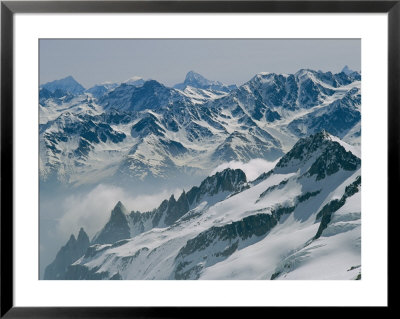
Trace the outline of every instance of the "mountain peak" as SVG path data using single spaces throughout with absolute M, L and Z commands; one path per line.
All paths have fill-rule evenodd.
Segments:
M 201 76 L 200 74 L 192 70 L 188 71 L 188 73 L 186 74 L 186 78 L 198 75 Z
M 82 228 L 84 227 L 81 227 L 78 235 L 77 241 L 80 242 L 88 242 L 89 244 L 89 238 L 84 229 Z
M 294 74 L 299 78 L 306 77 L 316 73 L 316 71 L 310 69 L 304 68 L 299 70 Z
M 174 194 L 172 194 L 169 199 L 169 202 L 176 202 L 176 200 Z
M 136 81 L 142 79 L 142 77 L 138 76 L 135 76 L 131 77 L 128 79 L 123 82 L 133 81 Z
M 217 172 L 213 175 L 208 177 L 201 183 L 200 187 L 203 193 L 207 193 L 213 195 L 219 192 L 223 191 L 227 191 L 231 192 L 236 191 L 241 188 L 243 184 L 247 182 L 246 176 L 244 172 L 240 169 L 236 169 L 226 168 L 224 171 Z
M 134 76 L 128 79 L 123 82 L 125 84 L 137 86 L 139 86 L 146 82 L 145 81 L 142 77 L 138 76 Z
M 74 234 L 71 234 L 71 235 L 67 243 L 67 245 L 68 245 L 72 244 L 76 242 L 76 238 L 75 238 Z
M 232 193 L 241 190 L 246 182 L 246 175 L 241 169 L 232 169 L 228 168 L 224 170 L 206 178 L 198 187 L 196 186 L 192 187 L 187 193 L 183 191 L 177 201 L 172 193 L 166 205 L 165 201 L 159 206 L 158 211 L 165 213 L 165 219 L 164 221 L 165 225 L 171 225 L 189 211 L 191 205 L 198 203 L 205 198 L 208 198 L 207 201 L 213 201 L 209 198 L 220 193 Z
M 300 169 L 302 174 L 303 173 L 309 170 L 310 175 L 317 174 L 317 180 L 323 178 L 327 175 L 335 174 L 339 169 L 350 170 L 355 170 L 361 163 L 360 159 L 350 151 L 347 151 L 342 142 L 337 138 L 333 136 L 326 131 L 323 130 L 315 134 L 299 140 L 288 153 L 282 157 L 275 167 L 274 171 L 278 173 L 284 173 L 294 172 Z
M 152 79 L 145 81 L 144 84 L 145 87 L 165 87 L 164 85 L 157 81 L 153 79 Z
M 349 68 L 348 65 L 345 65 L 341 72 L 346 73 L 344 74 L 348 75 L 352 73 L 354 73 L 354 71 Z
M 84 93 L 85 89 L 80 83 L 75 80 L 73 76 L 69 75 L 67 77 L 49 82 L 45 83 L 46 84 L 41 85 L 41 88 L 44 88 L 53 93 L 58 89 L 67 92 L 65 93 L 78 94 Z
M 174 88 L 182 90 L 189 86 L 200 89 L 209 90 L 221 91 L 225 92 L 229 92 L 235 88 L 237 87 L 235 85 L 227 86 L 222 83 L 218 81 L 209 80 L 202 75 L 192 70 L 186 74 L 186 75 L 185 79 L 183 83 L 177 84 L 174 87 Z
M 203 80 L 209 82 L 209 80 L 205 78 L 205 77 L 198 73 L 192 70 L 187 73 L 185 78 L 185 82 L 193 80 Z
M 124 205 L 123 205 L 121 201 L 117 201 L 119 202 L 117 203 L 112 211 L 111 216 L 121 214 L 126 215 L 127 210 Z
M 130 231 L 126 214 L 128 213 L 121 201 L 119 201 L 114 208 L 111 213 L 110 219 L 101 231 L 93 238 L 92 243 L 95 244 L 111 244 L 123 239 L 130 238 Z
M 264 72 L 260 72 L 256 74 L 256 77 L 266 77 L 274 75 L 276 75 L 276 74 L 272 72 L 268 72 L 262 71 Z
M 288 167 L 290 162 L 293 167 L 293 162 L 300 162 L 302 163 L 310 158 L 314 152 L 321 150 L 324 145 L 328 141 L 332 141 L 331 136 L 325 129 L 319 132 L 304 138 L 299 139 L 290 151 L 283 156 L 277 164 L 276 167 Z
M 46 84 L 56 82 L 77 82 L 73 76 L 71 75 L 69 75 L 63 78 L 59 79 L 46 83 Z
M 82 256 L 83 254 L 89 246 L 89 239 L 86 234 L 82 227 L 78 236 L 78 241 L 72 233 L 68 241 L 65 245 L 61 247 L 56 256 L 53 262 L 46 267 L 44 275 L 44 279 L 50 280 L 59 279 L 65 279 L 65 273 L 68 266 Z
M 186 75 L 184 82 L 184 84 L 189 85 L 196 87 L 201 86 L 206 86 L 211 85 L 215 83 L 221 84 L 223 83 L 208 80 L 205 77 L 198 73 L 194 71 L 189 71 Z

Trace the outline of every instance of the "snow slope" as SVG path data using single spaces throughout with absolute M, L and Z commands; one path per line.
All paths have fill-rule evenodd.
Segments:
M 282 157 L 273 170 L 266 172 L 254 181 L 248 181 L 242 171 L 228 169 L 206 179 L 200 186 L 183 193 L 177 201 L 172 197 L 162 203 L 159 208 L 151 212 L 126 212 L 119 202 L 102 232 L 114 229 L 114 234 L 121 234 L 122 228 L 131 230 L 119 239 L 98 243 L 99 234 L 92 240 L 91 245 L 82 256 L 69 266 L 65 273 L 65 279 L 358 279 L 361 270 L 360 223 L 360 209 L 361 161 L 344 142 L 323 131 L 301 139 Z
M 324 130 L 359 148 L 360 134 L 361 76 L 358 72 L 333 74 L 310 70 L 301 70 L 291 75 L 268 73 L 260 73 L 238 88 L 224 85 L 217 81 L 210 81 L 196 73 L 189 72 L 186 83 L 178 88 L 169 88 L 154 80 L 145 81 L 139 78 L 119 84 L 103 84 L 94 91 L 89 90 L 75 94 L 60 90 L 52 92 L 45 89 L 49 85 L 43 85 L 40 94 L 40 177 L 42 182 L 53 180 L 69 185 L 90 185 L 106 181 L 116 183 L 155 180 L 159 183 L 164 183 L 172 178 L 178 179 L 193 176 L 205 177 L 221 164 L 232 161 L 246 162 L 258 158 L 274 161 L 278 159 L 292 147 L 299 138 Z

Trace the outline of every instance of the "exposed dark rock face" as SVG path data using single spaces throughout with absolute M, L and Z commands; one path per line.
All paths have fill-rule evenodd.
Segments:
M 288 167 L 289 165 L 294 166 L 294 164 L 298 164 L 297 166 L 302 164 L 306 161 L 310 159 L 315 152 L 325 149 L 327 145 L 331 142 L 329 139 L 329 135 L 326 131 L 322 131 L 318 133 L 310 136 L 306 138 L 299 139 L 298 141 L 289 152 L 284 155 L 279 161 L 275 167 L 280 168 Z
M 186 213 L 188 212 L 191 206 L 197 203 L 206 196 L 213 196 L 221 192 L 228 192 L 232 193 L 241 189 L 246 181 L 246 175 L 239 169 L 234 170 L 230 169 L 227 169 L 221 172 L 218 172 L 214 175 L 205 179 L 199 187 L 193 187 L 187 193 L 183 192 L 177 202 L 172 195 L 168 202 L 168 207 L 165 212 L 166 216 L 165 221 L 165 225 L 171 225 Z
M 359 89 L 353 88 L 347 92 L 347 94 L 342 98 L 335 101 L 323 109 L 317 109 L 303 116 L 296 119 L 289 123 L 288 128 L 295 134 L 300 137 L 304 137 L 317 132 L 324 130 L 335 136 L 342 137 L 361 120 L 361 113 L 357 106 L 361 105 L 361 95 Z
M 150 80 L 145 82 L 140 86 L 131 85 L 124 83 L 119 86 L 110 92 L 102 96 L 98 101 L 99 104 L 103 106 L 105 110 L 115 109 L 132 112 L 141 111 L 146 109 L 155 110 L 168 106 L 169 104 L 182 102 L 185 103 L 189 101 L 186 97 L 180 94 L 177 90 L 167 87 L 160 83 L 154 80 Z
M 227 258 L 237 250 L 240 242 L 249 240 L 253 237 L 260 237 L 264 236 L 278 223 L 281 216 L 285 214 L 290 214 L 296 208 L 294 207 L 279 207 L 275 209 L 269 214 L 259 214 L 248 216 L 241 220 L 222 226 L 214 226 L 198 235 L 194 238 L 189 240 L 180 250 L 176 258 L 175 279 L 197 279 L 200 275 L 202 269 Z M 224 243 L 219 250 L 215 248 L 219 243 Z M 212 255 L 207 249 L 213 247 Z
M 92 244 L 111 244 L 116 242 L 120 240 L 130 238 L 130 230 L 126 214 L 127 213 L 126 209 L 121 202 L 118 202 L 112 211 L 110 219 L 104 227 L 100 232 L 93 240 Z
M 225 169 L 224 171 L 218 172 L 214 175 L 205 179 L 199 187 L 193 187 L 187 194 L 190 205 L 198 201 L 204 195 L 214 195 L 220 192 L 232 192 L 240 190 L 240 189 L 246 181 L 246 175 L 242 170 L 238 169 Z
M 345 188 L 345 191 L 343 195 L 340 200 L 333 200 L 326 204 L 317 215 L 317 219 L 321 219 L 319 228 L 314 238 L 315 239 L 319 238 L 322 234 L 322 233 L 327 227 L 331 220 L 333 213 L 340 209 L 345 203 L 347 198 L 350 197 L 359 191 L 361 183 L 361 176 L 358 176 L 356 180 Z
M 40 133 L 44 132 L 43 135 L 46 147 L 51 153 L 56 154 L 65 153 L 62 144 L 76 138 L 78 139 L 78 146 L 70 151 L 70 158 L 74 157 L 78 160 L 86 160 L 90 152 L 90 151 L 94 149 L 94 145 L 107 142 L 118 143 L 122 142 L 126 137 L 125 133 L 114 130 L 109 124 L 102 122 L 102 119 L 89 115 L 78 115 L 74 116 L 68 113 L 65 113 L 53 121 L 49 121 L 46 125 L 40 125 Z M 54 124 L 63 129 L 62 131 L 50 132 L 46 132 L 47 127 Z M 71 117 L 75 118 L 72 121 Z
M 98 268 L 96 267 L 89 269 L 88 267 L 80 265 L 72 265 L 68 267 L 68 268 L 65 275 L 65 280 L 101 280 L 105 279 L 116 280 L 120 280 L 122 279 L 119 273 L 113 274 L 115 275 L 110 276 L 109 272 L 98 272 Z
M 348 171 L 354 171 L 361 166 L 361 160 L 350 152 L 347 152 L 338 142 L 333 142 L 330 146 L 325 149 L 321 155 L 313 164 L 310 168 L 309 171 L 310 176 L 316 175 L 316 180 L 320 180 L 337 172 L 341 169 Z
M 258 122 L 273 123 L 283 119 L 288 120 L 287 132 L 298 137 L 304 137 L 324 129 L 331 134 L 349 140 L 356 138 L 360 133 L 356 126 L 360 123 L 361 94 L 358 83 L 352 88 L 342 88 L 348 92 L 334 97 L 331 103 L 322 107 L 312 108 L 325 102 L 338 93 L 338 88 L 360 80 L 362 76 L 356 72 L 332 73 L 303 69 L 294 74 L 260 73 L 239 87 L 224 85 L 217 81 L 210 81 L 192 71 L 187 74 L 185 82 L 176 86 L 183 90 L 187 86 L 209 90 L 211 95 L 199 104 L 182 91 L 168 87 L 154 80 L 137 79 L 123 83 L 100 84 L 86 90 L 71 77 L 42 85 L 39 92 L 39 102 L 45 115 L 56 104 L 66 108 L 55 108 L 63 122 L 50 118 L 41 128 L 42 146 L 46 151 L 45 163 L 41 168 L 41 177 L 43 181 L 56 178 L 64 183 L 75 180 L 84 167 L 95 171 L 96 154 L 105 150 L 97 144 L 113 144 L 112 151 L 118 162 L 118 169 L 110 171 L 108 178 L 121 182 L 121 176 L 125 176 L 123 183 L 146 179 L 146 181 L 168 179 L 175 174 L 187 174 L 187 165 L 174 164 L 173 159 L 184 154 L 195 159 L 199 152 L 186 144 L 185 140 L 194 143 L 218 143 L 217 148 L 209 148 L 213 165 L 232 160 L 246 161 L 256 158 L 264 158 L 272 161 L 282 156 L 286 141 L 275 134 L 270 135 L 269 128 Z M 134 136 L 133 149 L 149 147 L 160 155 L 157 170 L 152 170 L 150 164 L 139 155 L 132 152 L 117 144 L 129 138 Z M 291 110 L 310 109 L 305 115 L 293 115 Z M 170 141 L 167 137 L 179 131 L 185 135 L 183 139 L 179 136 Z M 228 128 L 230 121 L 237 124 L 236 132 Z M 130 123 L 130 131 L 117 125 Z M 223 93 L 220 98 L 215 98 L 214 90 Z M 66 149 L 65 143 L 71 144 Z
M 84 254 L 86 250 L 89 246 L 89 238 L 83 229 L 81 227 L 77 240 L 73 234 L 68 241 L 65 246 L 63 246 L 57 254 L 55 260 L 45 268 L 44 279 L 51 280 L 60 280 L 65 279 L 65 275 L 68 267 L 70 265 L 78 259 Z
M 170 225 L 172 224 L 189 210 L 189 202 L 186 195 L 185 191 L 184 190 L 177 202 L 173 196 L 170 197 L 168 209 L 166 213 L 165 222 L 166 225 Z
M 269 194 L 291 186 L 293 182 L 305 182 L 306 188 L 300 193 L 287 201 L 246 212 L 246 217 L 240 216 L 238 220 L 222 222 L 216 219 L 212 225 L 193 233 L 193 238 L 185 238 L 170 258 L 174 270 L 166 275 L 170 279 L 199 279 L 204 269 L 224 260 L 239 250 L 263 240 L 278 223 L 284 223 L 288 215 L 294 213 L 296 219 L 297 207 L 300 211 L 307 205 L 314 206 L 312 213 L 316 213 L 326 195 L 323 183 L 314 181 L 323 180 L 329 176 L 344 171 L 351 172 L 359 168 L 361 160 L 350 152 L 325 131 L 300 139 L 296 144 L 279 162 L 274 169 L 261 175 L 255 181 L 248 183 L 244 172 L 239 169 L 227 169 L 205 179 L 199 186 L 193 187 L 187 192 L 183 191 L 177 200 L 172 194 L 169 199 L 164 200 L 158 208 L 148 212 L 132 212 L 128 214 L 123 204 L 119 201 L 112 211 L 109 221 L 93 240 L 90 247 L 87 238 L 86 243 L 87 250 L 82 251 L 69 262 L 59 256 L 64 256 L 76 242 L 82 241 L 85 236 L 80 233 L 77 241 L 73 237 L 56 257 L 62 262 L 60 274 L 50 274 L 55 266 L 49 264 L 46 277 L 54 276 L 58 279 L 107 279 L 120 280 L 126 275 L 125 270 L 139 257 L 146 261 L 149 248 L 142 247 L 126 256 L 117 256 L 112 252 L 107 251 L 135 241 L 132 237 L 156 227 L 166 228 L 161 231 L 169 232 L 191 224 L 186 222 L 207 213 L 207 206 L 197 209 L 199 204 L 206 200 L 210 208 L 218 202 L 255 185 L 282 169 L 295 170 L 296 174 L 268 186 L 263 192 L 260 188 L 258 201 L 263 200 Z M 355 181 L 346 187 L 342 198 L 329 201 L 317 214 L 316 221 L 319 225 L 318 231 L 311 241 L 320 237 L 331 221 L 332 215 L 345 204 L 346 199 L 359 191 L 362 177 L 358 176 Z M 118 265 L 118 272 L 110 273 L 103 268 L 90 266 L 90 261 L 104 255 Z M 270 279 L 275 279 L 281 275 L 282 270 L 277 269 Z M 340 174 L 334 176 L 343 178 L 354 173 L 344 173 L 344 177 Z M 78 263 L 73 264 L 74 260 L 81 257 Z M 319 187 L 310 187 L 310 183 Z
M 165 131 L 158 123 L 158 121 L 154 115 L 149 114 L 134 125 L 132 127 L 131 132 L 131 136 L 134 137 L 144 137 L 153 134 L 157 136 L 164 136 L 165 132 Z
M 305 173 L 307 170 L 310 176 L 316 175 L 316 180 L 320 180 L 337 172 L 341 169 L 348 171 L 354 171 L 359 168 L 361 164 L 361 160 L 356 156 L 350 152 L 345 150 L 345 148 L 337 142 L 332 140 L 329 134 L 325 130 L 305 138 L 300 139 L 287 154 L 280 159 L 274 170 L 276 172 L 294 172 L 301 168 Z
M 297 199 L 299 203 L 301 203 L 319 194 L 320 192 L 320 190 L 319 190 L 312 192 L 308 192 L 298 196 Z
M 183 191 L 177 201 L 173 195 L 168 200 L 164 200 L 157 209 L 152 211 L 143 213 L 137 212 L 131 212 L 129 216 L 131 219 L 133 224 L 139 233 L 145 230 L 144 223 L 151 218 L 153 227 L 170 226 L 183 216 L 196 204 L 206 197 L 211 197 L 219 193 L 224 192 L 228 194 L 237 192 L 241 190 L 245 187 L 246 179 L 245 173 L 239 169 L 227 169 L 221 172 L 218 172 L 214 175 L 206 178 L 199 186 L 192 187 L 188 192 Z

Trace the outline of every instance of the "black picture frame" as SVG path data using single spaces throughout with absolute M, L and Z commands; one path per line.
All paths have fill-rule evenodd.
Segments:
M 167 308 L 121 307 L 91 307 L 83 308 L 71 307 L 57 308 L 37 307 L 31 308 L 15 307 L 13 300 L 13 154 L 13 21 L 14 13 L 114 13 L 131 12 L 185 13 L 236 12 L 255 13 L 259 12 L 282 13 L 388 13 L 388 159 L 388 218 L 392 219 L 389 212 L 398 213 L 397 194 L 399 183 L 400 126 L 398 126 L 400 98 L 400 0 L 392 1 L 369 1 L 361 0 L 359 1 L 1 1 L 1 265 L 1 296 L 1 317 L 12 318 L 128 318 L 176 318 L 210 314 L 226 316 L 233 312 L 237 313 L 237 309 L 216 308 L 211 310 L 207 308 L 194 308 L 171 307 Z M 277 309 L 252 308 L 250 314 L 261 309 L 267 313 L 276 312 Z M 297 315 L 306 315 L 307 308 L 296 308 Z M 393 232 L 388 232 L 388 246 L 390 251 L 390 243 L 395 240 L 390 238 Z M 340 308 L 331 308 L 332 314 L 338 312 Z M 391 308 L 390 296 L 386 309 Z M 246 313 L 248 318 L 250 312 L 247 308 Z

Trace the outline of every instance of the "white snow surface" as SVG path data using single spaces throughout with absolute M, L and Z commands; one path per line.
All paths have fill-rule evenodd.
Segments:
M 220 165 L 227 162 L 236 161 L 246 163 L 257 158 L 264 158 L 269 154 L 268 161 L 274 161 L 289 150 L 299 138 L 288 129 L 288 124 L 306 115 L 317 111 L 323 115 L 332 103 L 341 99 L 351 90 L 360 88 L 362 82 L 358 81 L 335 88 L 316 78 L 314 74 L 308 70 L 302 70 L 299 74 L 300 79 L 306 78 L 334 92 L 331 96 L 325 95 L 318 105 L 308 108 L 297 108 L 289 109 L 278 107 L 269 108 L 281 115 L 279 119 L 269 123 L 264 116 L 258 120 L 252 118 L 249 106 L 238 99 L 235 94 L 241 89 L 251 92 L 248 82 L 238 89 L 228 93 L 217 91 L 200 89 L 188 86 L 183 90 L 173 90 L 180 94 L 183 100 L 188 101 L 187 110 L 175 110 L 173 105 L 168 115 L 178 124 L 175 130 L 168 129 L 162 115 L 155 110 L 145 110 L 139 113 L 127 123 L 109 124 L 116 133 L 124 133 L 127 137 L 121 142 L 91 143 L 89 154 L 84 158 L 76 158 L 73 151 L 78 147 L 79 139 L 71 139 L 66 142 L 58 141 L 53 150 L 45 146 L 52 143 L 45 134 L 51 132 L 64 135 L 63 126 L 54 121 L 62 118 L 74 122 L 79 122 L 75 115 L 83 114 L 100 115 L 104 111 L 90 94 L 86 93 L 76 97 L 70 101 L 59 105 L 48 100 L 45 106 L 40 105 L 40 122 L 44 127 L 40 137 L 41 144 L 40 173 L 42 180 L 46 180 L 50 174 L 55 173 L 58 179 L 64 183 L 76 185 L 101 183 L 108 178 L 112 178 L 122 166 L 125 173 L 140 180 L 153 176 L 164 179 L 169 177 L 168 171 L 177 169 L 180 173 L 188 172 L 206 176 Z M 159 136 L 131 137 L 131 127 L 150 114 L 157 118 L 157 125 L 164 133 L 165 141 L 179 143 L 188 150 L 181 154 L 174 154 L 158 141 Z M 359 156 L 360 140 L 360 126 L 358 122 L 343 138 L 352 148 L 353 153 Z M 260 73 L 254 77 L 264 84 L 273 80 L 273 73 Z M 200 116 L 202 106 L 211 112 L 209 121 Z M 214 155 L 218 148 L 225 149 L 228 155 L 223 159 L 224 153 L 217 160 Z M 255 127 L 242 124 L 248 118 L 254 123 Z M 235 112 L 239 106 L 244 113 L 237 115 Z M 121 100 L 131 100 L 128 95 Z M 213 106 L 222 103 L 220 108 Z M 133 80 L 142 80 L 135 76 Z M 232 139 L 230 134 L 237 134 Z M 211 120 L 219 125 L 213 125 Z M 270 138 L 265 135 L 270 134 Z
M 293 213 L 281 217 L 280 222 L 264 236 L 259 237 L 255 236 L 245 240 L 239 239 L 239 248 L 228 257 L 221 260 L 217 253 L 226 249 L 230 243 L 220 240 L 205 249 L 195 251 L 184 259 L 188 261 L 202 260 L 204 253 L 208 256 L 207 260 L 198 264 L 204 266 L 197 279 L 271 279 L 272 274 L 282 273 L 274 279 L 355 279 L 360 271 L 361 260 L 360 251 L 360 198 L 358 193 L 347 199 L 346 204 L 333 214 L 333 219 L 320 238 L 313 240 L 319 226 L 315 216 L 326 203 L 343 195 L 345 187 L 352 183 L 360 174 L 360 170 L 354 172 L 341 171 L 317 183 L 312 177 L 301 176 L 297 173 L 285 174 L 273 174 L 260 183 L 234 195 L 215 203 L 208 197 L 185 215 L 192 218 L 182 218 L 170 227 L 154 228 L 137 235 L 122 245 L 110 246 L 102 246 L 97 249 L 107 248 L 93 257 L 82 258 L 75 263 L 91 268 L 96 268 L 97 273 L 106 272 L 111 276 L 118 274 L 124 279 L 174 279 L 178 254 L 189 240 L 214 227 L 221 227 L 259 213 L 270 214 L 271 210 L 279 206 L 290 206 L 296 203 L 296 197 L 307 192 L 319 190 L 318 194 L 303 202 L 298 203 Z M 267 189 L 280 184 L 283 181 L 288 181 L 282 186 L 276 187 L 259 201 L 260 195 Z
M 198 269 L 188 274 L 188 279 L 344 279 L 356 279 L 361 272 L 361 219 L 360 192 L 346 199 L 346 203 L 332 215 L 331 221 L 318 239 L 314 239 L 320 224 L 317 215 L 326 204 L 343 196 L 345 189 L 361 175 L 360 169 L 354 172 L 340 171 L 320 181 L 304 174 L 315 156 L 309 162 L 295 170 L 282 170 L 275 172 L 256 185 L 249 183 L 247 188 L 235 194 L 222 193 L 205 198 L 171 226 L 167 227 L 161 221 L 160 228 L 152 228 L 151 219 L 144 221 L 144 233 L 136 225 L 130 224 L 131 238 L 126 242 L 97 246 L 94 256 L 80 258 L 74 265 L 82 265 L 98 273 L 106 273 L 109 278 L 118 273 L 123 279 L 175 279 L 180 253 L 187 243 L 204 232 L 225 227 L 260 214 L 271 216 L 278 207 L 296 207 L 292 213 L 281 216 L 277 224 L 264 235 L 228 240 L 216 240 L 209 234 L 210 244 L 203 249 L 196 249 L 180 261 Z M 303 70 L 298 74 L 301 79 L 311 79 L 325 89 L 335 91 L 331 96 L 322 94 L 318 105 L 308 108 L 292 108 L 271 107 L 281 118 L 269 123 L 264 116 L 258 120 L 251 118 L 251 110 L 233 94 L 228 93 L 199 89 L 188 86 L 183 90 L 176 90 L 190 106 L 190 111 L 170 108 L 170 121 L 177 123 L 175 129 L 169 129 L 163 115 L 154 110 L 143 110 L 128 121 L 109 125 L 114 133 L 125 133 L 126 138 L 117 143 L 111 141 L 91 143 L 83 137 L 75 136 L 53 143 L 54 136 L 62 135 L 66 124 L 81 122 L 84 114 L 99 116 L 105 112 L 92 96 L 86 93 L 60 104 L 50 100 L 39 106 L 41 130 L 40 141 L 40 175 L 45 179 L 56 167 L 58 179 L 67 184 L 79 185 L 100 183 L 123 169 L 141 180 L 151 176 L 169 179 L 168 170 L 181 169 L 192 174 L 209 175 L 229 167 L 243 169 L 249 182 L 272 168 L 283 154 L 289 151 L 299 138 L 288 129 L 288 124 L 313 112 L 325 114 L 331 104 L 343 98 L 353 88 L 360 89 L 360 81 L 336 88 L 318 79 L 309 70 Z M 341 138 L 329 135 L 330 138 L 361 159 L 359 122 Z M 131 134 L 132 127 L 148 115 L 156 118 L 155 125 L 163 134 L 162 138 L 153 134 L 142 136 Z M 90 144 L 90 153 L 80 158 L 71 156 L 82 141 Z M 247 156 L 252 152 L 258 154 L 265 150 L 277 152 L 271 162 L 259 157 Z M 215 159 L 214 154 L 220 149 L 234 152 L 235 159 Z M 272 83 L 273 73 L 260 73 L 254 78 L 263 84 Z M 170 151 L 163 143 L 178 143 L 186 150 L 182 153 Z M 210 110 L 209 119 L 199 116 L 200 109 L 205 106 Z M 308 193 L 315 194 L 303 202 L 298 202 L 298 197 Z M 242 86 L 243 91 L 251 92 L 248 82 Z M 238 247 L 222 258 L 236 243 Z M 308 128 L 305 123 L 299 130 L 306 132 Z M 220 108 L 211 106 L 220 102 L 224 103 Z M 251 126 L 244 125 L 250 118 Z

